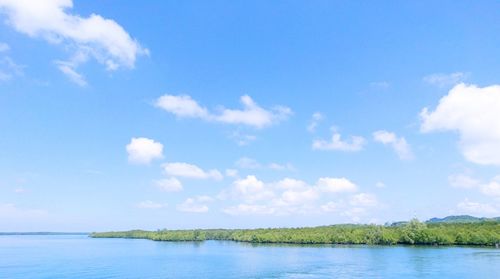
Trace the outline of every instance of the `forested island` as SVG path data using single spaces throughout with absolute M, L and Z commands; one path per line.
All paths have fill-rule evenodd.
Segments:
M 459 222 L 455 219 L 451 222 L 444 221 L 440 222 L 435 221 L 421 222 L 416 219 L 406 222 L 400 222 L 388 225 L 365 225 L 349 224 L 313 227 L 293 228 L 240 229 L 205 229 L 183 230 L 165 230 L 151 231 L 137 230 L 118 232 L 109 232 L 93 233 L 89 236 L 96 238 L 129 238 L 148 239 L 156 241 L 189 241 L 222 240 L 256 243 L 313 244 L 357 244 L 380 245 L 467 245 L 498 246 L 500 242 L 500 222 L 498 218 Z

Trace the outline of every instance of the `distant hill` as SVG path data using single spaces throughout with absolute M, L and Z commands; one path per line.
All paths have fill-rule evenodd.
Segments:
M 473 223 L 487 221 L 500 221 L 500 217 L 489 218 L 481 217 L 476 217 L 468 215 L 460 215 L 456 216 L 449 216 L 442 218 L 432 218 L 426 221 L 426 223 Z

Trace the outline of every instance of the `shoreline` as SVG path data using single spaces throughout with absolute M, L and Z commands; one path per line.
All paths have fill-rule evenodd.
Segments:
M 136 230 L 128 231 L 91 233 L 88 237 L 99 238 L 114 238 L 147 239 L 157 241 L 171 241 L 175 242 L 190 241 L 221 240 L 259 244 L 291 244 L 308 245 L 312 244 L 333 245 L 389 245 L 448 246 L 481 246 L 500 247 L 500 222 L 494 221 L 489 221 L 474 223 L 448 223 L 430 224 L 422 223 L 417 220 L 413 220 L 404 225 L 396 226 L 366 225 L 338 225 L 315 227 L 293 228 L 243 229 L 206 229 L 184 230 L 162 230 L 152 231 Z

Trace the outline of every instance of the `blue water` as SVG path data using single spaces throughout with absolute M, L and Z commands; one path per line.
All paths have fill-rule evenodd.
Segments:
M 265 245 L 259 245 L 222 241 L 208 241 L 200 243 L 186 242 L 158 242 L 146 240 L 114 239 L 94 239 L 81 235 L 67 235 L 63 236 L 0 236 L 0 278 L 16 279 L 37 278 L 500 278 L 500 249 L 486 248 L 440 247 L 328 246 Z

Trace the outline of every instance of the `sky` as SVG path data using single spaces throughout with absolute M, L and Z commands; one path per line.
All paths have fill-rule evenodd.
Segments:
M 94 231 L 144 229 L 293 227 L 351 223 L 384 223 L 414 218 L 425 219 L 462 214 L 491 217 L 500 215 L 500 35 L 500 4 L 495 1 L 142 1 L 0 0 L 0 231 Z

